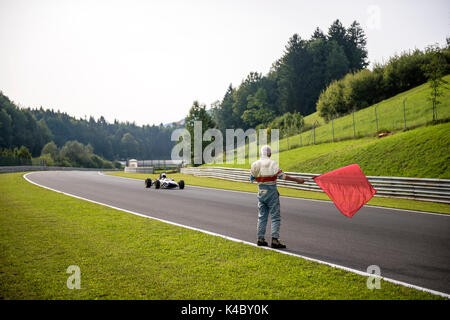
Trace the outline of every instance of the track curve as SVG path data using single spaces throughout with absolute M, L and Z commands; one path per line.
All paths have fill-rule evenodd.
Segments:
M 406 211 L 365 206 L 351 219 L 340 214 L 331 202 L 281 197 L 281 239 L 289 246 L 285 251 L 365 272 L 370 265 L 380 266 L 382 276 L 448 294 L 450 293 L 450 216 Z M 253 243 L 256 239 L 257 201 L 255 194 L 198 187 L 187 185 L 184 190 L 158 190 L 144 188 L 144 181 L 98 174 L 97 172 L 69 171 L 46 171 L 29 173 L 26 178 L 34 183 L 76 196 L 145 215 L 204 230 Z

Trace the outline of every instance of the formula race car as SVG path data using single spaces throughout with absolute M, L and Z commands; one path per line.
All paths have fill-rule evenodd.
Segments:
M 176 182 L 172 179 L 168 178 L 167 177 L 165 173 L 161 173 L 159 178 L 154 181 L 151 180 L 153 179 L 147 178 L 145 181 L 145 187 L 150 189 L 152 185 L 154 185 L 156 190 L 157 189 L 172 189 L 176 188 L 183 189 L 185 185 L 183 180 L 178 181 L 180 182 Z

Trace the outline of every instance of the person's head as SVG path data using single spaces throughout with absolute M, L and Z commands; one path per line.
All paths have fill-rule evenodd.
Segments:
M 161 173 L 161 178 L 166 178 L 166 173 Z
M 271 156 L 271 150 L 270 146 L 266 145 L 262 147 L 261 146 L 260 154 L 261 158 L 270 158 Z

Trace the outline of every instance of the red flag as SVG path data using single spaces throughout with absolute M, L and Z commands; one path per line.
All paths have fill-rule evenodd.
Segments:
M 323 174 L 314 178 L 315 182 L 323 189 L 335 204 L 338 209 L 345 215 L 351 218 L 355 213 L 375 195 L 376 191 L 365 176 L 360 167 L 356 163 L 348 166 Z

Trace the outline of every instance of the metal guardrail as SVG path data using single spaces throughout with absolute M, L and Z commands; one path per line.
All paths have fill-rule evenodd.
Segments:
M 377 191 L 375 196 L 380 197 L 387 197 L 437 202 L 450 204 L 450 179 L 444 179 L 417 178 L 401 177 L 367 176 L 369 181 Z M 250 173 L 250 169 L 242 169 L 219 167 L 190 167 L 181 169 L 181 173 L 205 177 L 209 177 L 250 183 L 249 179 Z M 324 192 L 313 180 L 309 180 L 302 184 L 284 180 L 278 180 L 277 185 L 285 187 L 302 190 Z M 321 174 L 289 172 L 285 173 L 289 175 L 302 178 L 312 178 Z
M 180 168 L 184 165 L 182 160 L 137 160 L 138 164 L 138 167 L 154 167 L 155 169 L 174 168 Z

